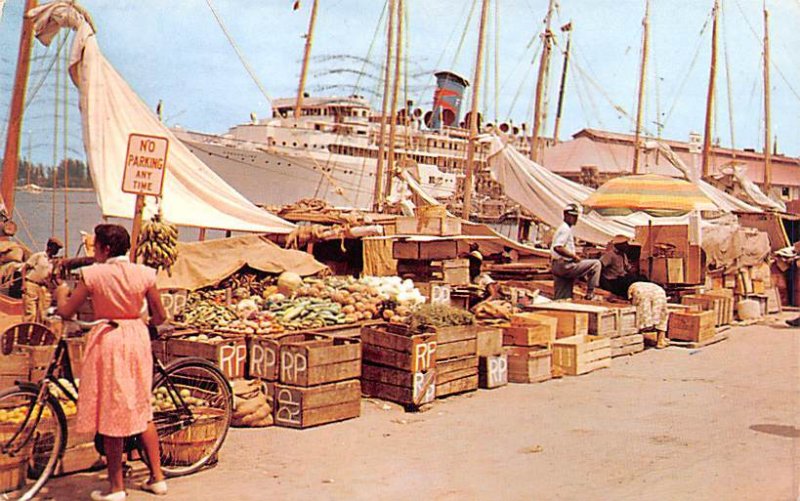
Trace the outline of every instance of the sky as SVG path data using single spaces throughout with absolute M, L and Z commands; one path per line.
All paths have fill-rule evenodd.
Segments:
M 300 10 L 292 11 L 292 0 L 84 0 L 81 4 L 93 15 L 101 50 L 143 100 L 154 108 L 161 99 L 167 124 L 217 134 L 235 124 L 248 121 L 251 111 L 261 118 L 270 115 L 269 99 L 295 96 L 312 0 L 301 0 Z M 552 135 L 554 111 L 566 40 L 558 27 L 572 20 L 572 52 L 560 135 L 562 140 L 586 127 L 632 133 L 634 124 L 645 0 L 560 0 L 552 25 L 558 35 L 548 86 L 549 108 L 545 134 Z M 691 132 L 703 132 L 709 69 L 712 0 L 651 0 L 651 32 L 644 125 L 650 133 L 685 141 Z M 383 59 L 385 55 L 384 0 L 320 0 L 307 88 L 312 95 L 366 95 L 379 110 Z M 762 51 L 763 23 L 762 0 L 723 0 L 714 135 L 723 146 L 763 149 L 764 139 Z M 488 121 L 530 122 L 546 0 L 490 0 L 486 66 L 480 102 Z M 473 0 L 406 0 L 407 96 L 425 111 L 431 107 L 433 71 L 449 68 L 473 82 L 480 1 L 467 24 Z M 800 0 L 766 0 L 770 16 L 772 128 L 780 152 L 800 157 Z M 46 49 L 36 42 L 29 86 L 38 87 L 24 120 L 23 155 L 48 164 L 63 155 L 65 127 L 62 114 L 56 143 L 54 120 L 56 82 L 53 47 Z M 0 24 L 0 131 L 4 135 L 13 80 L 23 0 L 8 0 Z M 69 156 L 83 157 L 75 90 L 70 88 L 65 139 Z M 268 96 L 263 94 L 244 67 L 209 6 L 209 1 Z M 63 79 L 58 91 L 63 101 Z

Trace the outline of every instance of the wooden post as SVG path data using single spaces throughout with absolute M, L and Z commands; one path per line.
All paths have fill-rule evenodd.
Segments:
M 396 47 L 394 75 L 392 94 L 390 121 L 389 146 L 387 169 L 384 190 L 385 198 L 391 195 L 395 161 L 395 143 L 397 123 L 397 103 L 399 95 L 399 86 L 402 61 L 403 33 L 404 0 L 398 0 L 396 11 L 397 21 L 396 31 L 397 35 L 396 40 Z
M 562 32 L 567 32 L 567 41 L 563 64 L 559 92 L 556 115 L 553 136 L 554 143 L 558 145 L 559 139 L 559 130 L 562 113 L 569 60 L 571 44 L 572 22 L 570 21 L 569 23 L 561 27 Z
M 2 167 L 2 179 L 0 183 L 0 194 L 8 217 L 12 219 L 14 208 L 14 200 L 18 168 L 21 132 L 27 82 L 29 70 L 33 35 L 33 29 L 32 18 L 23 18 L 14 85 L 9 114 L 6 142 Z M 26 0 L 24 9 L 25 13 L 37 6 L 37 0 Z
M 389 105 L 388 101 L 390 88 L 391 65 L 394 47 L 394 28 L 395 0 L 388 0 L 387 35 L 387 46 L 386 61 L 384 71 L 384 84 L 381 113 L 381 117 L 378 140 L 378 154 L 377 165 L 375 173 L 375 180 L 373 202 L 373 209 L 377 212 L 383 209 L 383 178 L 385 166 L 385 151 L 386 147 L 385 132 L 387 121 L 386 117 Z
M 309 59 L 313 40 L 313 34 L 317 11 L 318 4 L 318 0 L 314 0 L 312 6 L 312 7 L 308 30 L 306 38 L 303 61 L 301 69 L 300 79 L 294 113 L 295 120 L 300 120 L 302 104 L 304 96 L 304 89 L 308 66 Z
M 132 226 L 131 239 L 130 258 L 131 262 L 135 262 L 139 236 L 141 230 L 143 210 L 145 201 L 145 196 L 141 194 L 136 194 L 135 209 Z
M 649 39 L 649 11 L 650 1 L 646 0 L 645 13 L 643 21 L 643 31 L 642 56 L 639 80 L 638 100 L 634 144 L 633 174 L 638 174 L 640 171 L 640 138 L 642 118 L 644 106 L 644 101 L 646 78 L 646 73 Z
M 536 92 L 533 119 L 533 127 L 531 139 L 531 144 L 530 159 L 538 162 L 539 136 L 542 125 L 541 123 L 543 103 L 543 96 L 545 77 L 549 63 L 549 58 L 551 50 L 552 36 L 550 29 L 555 0 L 550 0 L 546 17 L 545 28 L 543 35 L 543 49 L 540 61 L 537 79 Z
M 717 52 L 718 24 L 719 2 L 715 0 L 713 10 L 712 39 L 710 70 L 708 89 L 707 94 L 704 138 L 702 154 L 702 179 L 706 179 L 710 174 L 710 157 L 713 116 L 713 110 L 715 95 Z
M 764 191 L 765 195 L 769 196 L 772 186 L 771 159 L 772 150 L 771 145 L 772 141 L 771 134 L 770 103 L 770 72 L 769 68 L 770 60 L 769 43 L 768 20 L 768 14 L 765 1 L 763 10 L 764 20 L 764 64 L 763 68 L 764 76 L 764 96 L 765 118 L 764 168 Z
M 474 76 L 473 91 L 470 115 L 469 136 L 466 175 L 464 183 L 464 192 L 462 214 L 462 219 L 469 221 L 471 207 L 473 184 L 475 150 L 476 148 L 475 142 L 478 134 L 478 111 L 480 84 L 482 69 L 486 19 L 487 17 L 489 0 L 483 0 L 479 27 L 478 44 Z
M 199 231 L 198 237 L 198 241 L 205 241 L 206 237 L 206 228 L 200 228 Z

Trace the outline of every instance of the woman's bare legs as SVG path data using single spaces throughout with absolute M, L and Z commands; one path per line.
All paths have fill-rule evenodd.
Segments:
M 108 467 L 108 476 L 111 486 L 110 493 L 124 491 L 124 484 L 122 466 L 123 442 L 123 438 L 106 436 L 104 434 L 103 439 Z
M 150 482 L 152 483 L 164 480 L 164 476 L 162 471 L 160 462 L 159 439 L 156 429 L 152 421 L 151 421 L 144 432 L 142 433 L 141 438 L 150 467 Z

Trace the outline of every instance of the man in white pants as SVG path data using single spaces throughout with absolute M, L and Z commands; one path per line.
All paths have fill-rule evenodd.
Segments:
M 564 222 L 557 229 L 551 244 L 551 268 L 554 279 L 555 290 L 554 299 L 571 299 L 575 278 L 587 277 L 587 290 L 586 299 L 595 299 L 594 291 L 599 284 L 602 265 L 600 261 L 595 259 L 586 259 L 582 260 L 577 256 L 572 228 L 577 223 L 580 211 L 577 205 L 569 204 L 563 211 Z

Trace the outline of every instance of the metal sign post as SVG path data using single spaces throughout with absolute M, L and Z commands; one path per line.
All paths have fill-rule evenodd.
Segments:
M 136 251 L 141 227 L 145 196 L 161 196 L 166 166 L 169 142 L 166 137 L 153 136 L 133 133 L 129 135 L 122 186 L 123 192 L 136 194 L 136 199 L 131 238 L 130 260 L 135 261 Z

